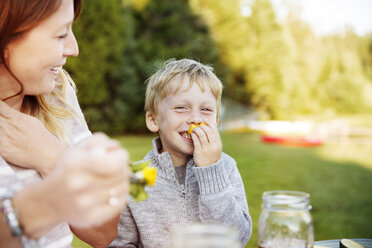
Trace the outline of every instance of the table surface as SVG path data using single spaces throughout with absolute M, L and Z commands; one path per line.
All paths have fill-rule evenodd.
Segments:
M 327 247 L 328 248 L 339 248 L 339 239 L 335 239 L 337 240 L 330 240 L 318 241 L 314 242 L 314 245 Z M 366 248 L 372 248 L 372 239 L 349 239 L 358 243 Z

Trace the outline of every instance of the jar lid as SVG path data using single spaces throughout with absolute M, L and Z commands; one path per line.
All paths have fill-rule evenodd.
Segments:
M 267 209 L 274 210 L 311 210 L 310 201 L 310 194 L 304 192 L 294 191 L 268 191 L 264 192 L 262 197 L 263 203 L 262 207 Z

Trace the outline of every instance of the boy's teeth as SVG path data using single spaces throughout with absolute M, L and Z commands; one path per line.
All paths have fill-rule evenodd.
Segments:
M 191 139 L 191 135 L 189 133 L 185 132 L 183 134 L 182 132 L 182 136 L 189 139 L 190 137 Z

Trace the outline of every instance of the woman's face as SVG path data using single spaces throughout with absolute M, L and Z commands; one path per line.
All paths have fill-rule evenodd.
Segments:
M 10 69 L 21 82 L 24 88 L 23 95 L 37 95 L 51 92 L 55 86 L 55 81 L 59 71 L 65 63 L 68 56 L 78 56 L 78 46 L 72 30 L 72 24 L 74 17 L 74 13 L 73 0 L 62 0 L 60 6 L 56 12 L 20 38 L 11 42 L 6 48 L 5 55 Z M 10 85 L 14 84 L 18 85 L 14 78 L 9 74 L 7 78 Z M 19 90 L 19 87 L 12 87 Z

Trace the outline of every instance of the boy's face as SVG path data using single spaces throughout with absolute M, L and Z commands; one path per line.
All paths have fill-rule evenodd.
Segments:
M 158 112 L 155 116 L 148 112 L 146 116 L 147 127 L 153 132 L 158 132 L 162 143 L 162 152 L 168 151 L 172 157 L 173 163 L 177 166 L 182 165 L 186 163 L 189 156 L 193 154 L 194 150 L 193 141 L 188 133 L 191 124 L 196 123 L 206 122 L 210 125 L 217 125 L 217 102 L 209 87 L 205 87 L 204 93 L 196 83 L 189 89 L 187 89 L 189 85 L 188 79 L 186 76 L 183 80 L 182 85 L 178 92 L 170 94 L 160 101 L 158 108 Z

